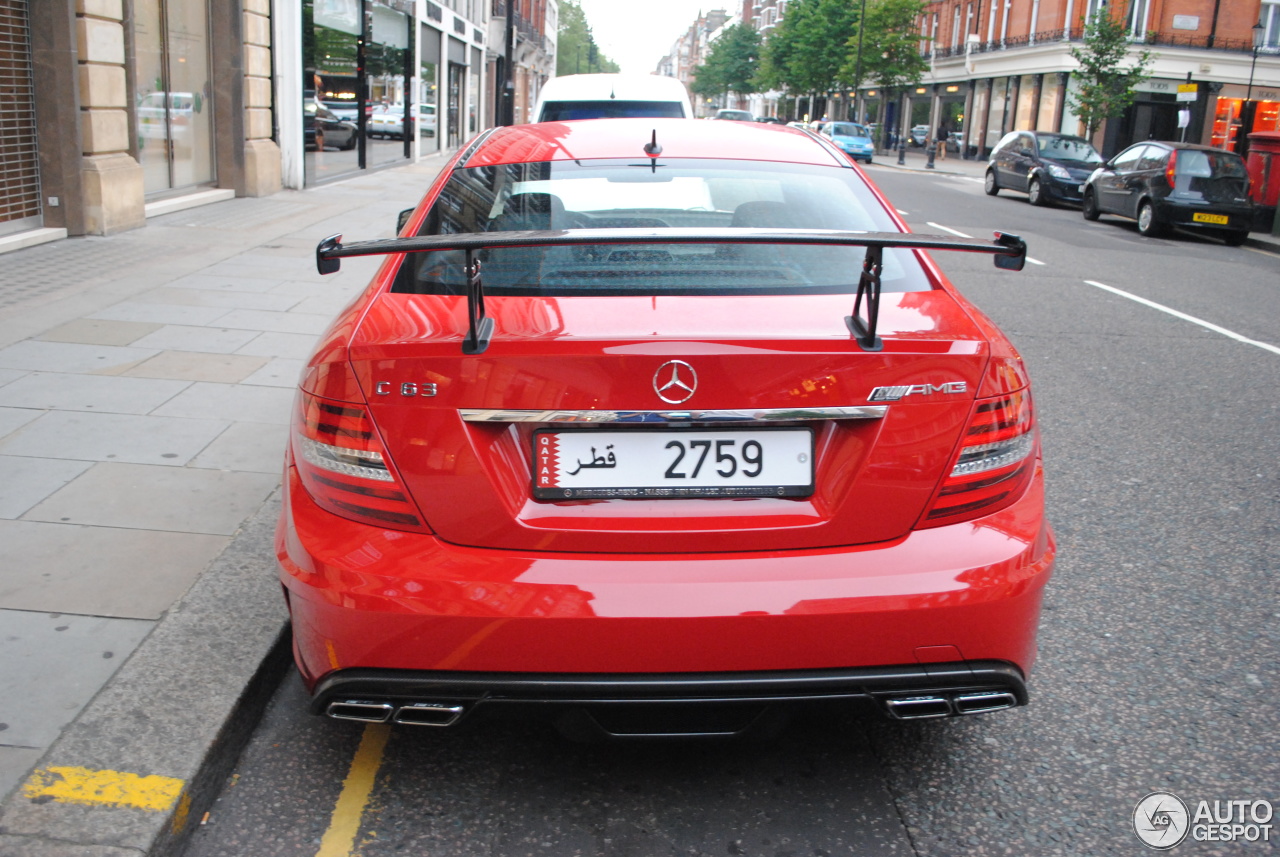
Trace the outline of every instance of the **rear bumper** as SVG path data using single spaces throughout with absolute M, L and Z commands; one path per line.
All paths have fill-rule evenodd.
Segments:
M 292 619 L 298 665 L 310 689 L 332 676 L 365 676 L 365 670 L 393 671 L 402 675 L 446 674 L 622 676 L 835 670 L 858 675 L 868 668 L 907 664 L 929 671 L 934 662 L 1000 661 L 1025 676 L 1032 664 L 1042 591 L 1053 567 L 1055 545 L 1043 514 L 1043 487 L 1039 471 L 1023 499 L 994 515 L 962 524 L 917 531 L 894 543 L 800 551 L 702 554 L 569 554 L 484 550 L 447 544 L 432 536 L 379 529 L 347 521 L 320 510 L 301 489 L 291 468 L 276 546 Z
M 1210 232 L 1246 232 L 1252 228 L 1254 217 L 1253 207 L 1216 205 L 1212 207 L 1174 202 L 1167 198 L 1156 205 L 1156 213 L 1161 222 L 1181 228 L 1206 230 Z M 1196 214 L 1207 214 L 1215 216 L 1225 216 L 1229 222 L 1223 224 L 1199 222 L 1194 219 Z
M 802 706 L 859 699 L 875 700 L 892 718 L 921 719 L 981 713 L 1027 704 L 1024 675 L 1014 666 L 997 662 L 971 662 L 856 669 L 753 673 L 639 675 L 505 674 L 355 669 L 330 673 L 316 686 L 310 710 L 337 719 L 445 727 L 455 725 L 470 715 L 490 713 L 542 717 L 574 731 L 613 736 L 731 735 L 747 731 L 771 713 L 785 713 Z

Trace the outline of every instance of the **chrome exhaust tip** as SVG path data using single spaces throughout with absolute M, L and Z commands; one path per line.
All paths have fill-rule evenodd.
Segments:
M 884 705 L 889 715 L 895 719 L 906 720 L 940 718 L 948 717 L 953 713 L 949 702 L 945 696 L 930 695 L 904 698 L 886 699 Z
M 371 723 L 386 723 L 391 716 L 394 708 L 390 703 L 357 700 L 331 701 L 326 710 L 326 715 L 333 719 Z
M 443 727 L 451 726 L 461 718 L 465 710 L 464 705 L 453 705 L 446 703 L 413 703 L 399 708 L 393 719 L 394 723 L 404 725 Z
M 974 714 L 1001 710 L 1014 707 L 1018 704 L 1017 699 L 1012 693 L 1005 691 L 993 691 L 958 695 L 952 700 L 957 713 L 963 715 Z

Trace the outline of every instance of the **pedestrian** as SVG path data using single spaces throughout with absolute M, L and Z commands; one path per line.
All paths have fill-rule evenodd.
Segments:
M 946 159 L 949 134 L 949 127 L 945 124 L 938 127 L 937 138 L 937 159 L 942 160 Z

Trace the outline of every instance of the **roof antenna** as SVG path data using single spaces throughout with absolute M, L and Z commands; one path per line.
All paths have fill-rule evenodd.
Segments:
M 645 144 L 643 148 L 644 152 L 651 156 L 657 156 L 663 151 L 656 138 L 656 129 L 653 129 L 652 138 L 651 142 Z

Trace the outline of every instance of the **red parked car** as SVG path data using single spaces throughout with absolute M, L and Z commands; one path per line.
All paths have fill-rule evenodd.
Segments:
M 404 223 L 400 239 L 345 244 L 335 235 L 316 249 L 321 272 L 336 270 L 343 256 L 386 254 L 368 289 L 324 334 L 301 379 L 286 467 L 286 501 L 277 540 L 298 665 L 318 712 L 343 720 L 446 726 L 485 710 L 546 714 L 568 733 L 625 736 L 739 734 L 798 704 L 869 698 L 898 719 L 963 715 L 1024 705 L 1043 590 L 1056 550 L 1045 514 L 1038 428 L 1024 364 L 1005 336 L 946 280 L 926 249 L 991 253 L 998 267 L 1020 269 L 1027 249 L 1015 235 L 986 241 L 911 234 L 869 180 L 831 142 L 777 125 L 619 119 L 509 126 L 484 134 L 452 160 Z

